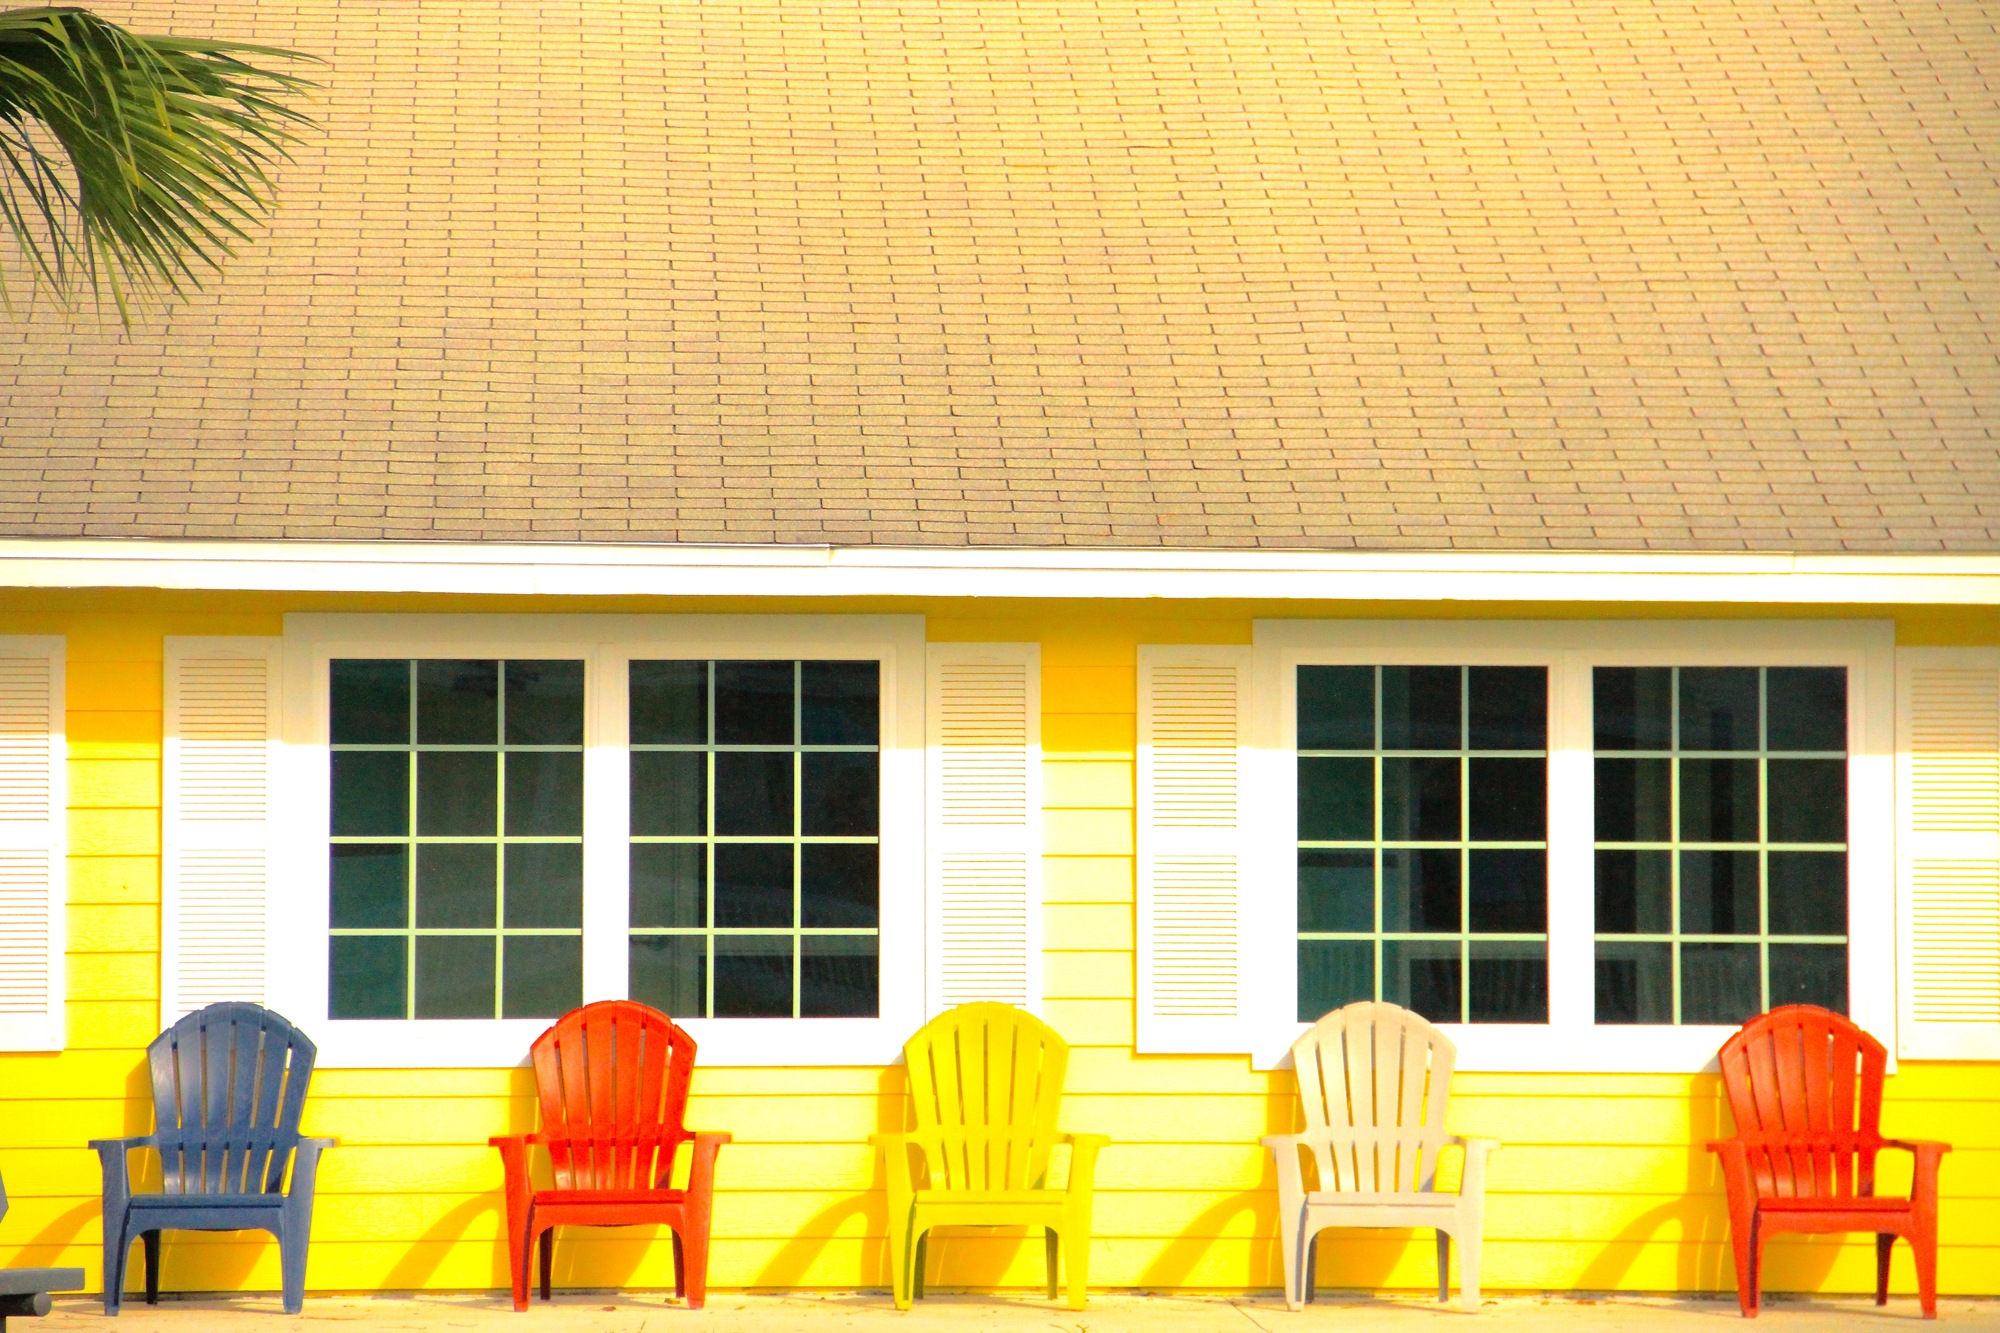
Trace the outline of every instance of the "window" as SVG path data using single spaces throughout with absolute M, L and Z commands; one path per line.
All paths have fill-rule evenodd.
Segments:
M 299 615 L 287 617 L 281 711 L 285 743 L 272 805 L 282 818 L 266 924 L 271 1004 L 310 1023 L 328 1066 L 512 1067 L 550 1020 L 589 1000 L 634 997 L 687 1024 L 711 1064 L 876 1064 L 892 1060 L 924 1006 L 924 641 L 916 616 L 445 616 Z
M 1707 1066 L 1730 1028 L 1766 1008 L 1802 1001 L 1839 1009 L 1881 1033 L 1894 1027 L 1894 652 L 1891 627 L 1871 622 L 1348 621 L 1258 621 L 1247 662 L 1240 836 L 1244 891 L 1236 965 L 1249 1049 L 1261 1065 L 1281 1061 L 1303 1024 L 1351 1000 L 1381 998 L 1454 1025 L 1463 1069 L 1687 1071 Z M 1217 966 L 1191 939 L 1162 937 L 1175 967 Z M 1195 850 L 1219 856 L 1229 845 L 1215 836 Z
M 1547 1015 L 1546 777 L 1547 670 L 1539 667 L 1303 666 L 1297 667 L 1298 1015 L 1302 1022 L 1357 999 L 1387 999 L 1442 1022 L 1543 1022 Z
M 331 816 L 329 1017 L 365 1019 L 555 1017 L 582 1002 L 583 749 L 584 670 L 582 661 L 338 659 L 330 663 Z
M 1847 680 L 1841 668 L 1599 667 L 1593 673 L 1596 970 L 1596 1014 L 1598 1023 L 1739 1023 L 1769 1007 L 1800 1002 L 1847 1009 Z
M 879 667 L 872 661 L 667 661 L 630 663 L 630 974 L 632 995 L 677 1017 L 872 1017 L 877 1013 L 879 830 Z

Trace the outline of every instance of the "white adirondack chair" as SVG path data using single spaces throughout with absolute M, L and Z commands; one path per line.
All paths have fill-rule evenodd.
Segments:
M 1287 1306 L 1296 1310 L 1312 1299 L 1317 1235 L 1324 1228 L 1435 1228 L 1440 1302 L 1448 1299 L 1450 1242 L 1455 1238 L 1460 1248 L 1461 1303 L 1477 1311 L 1486 1161 L 1501 1146 L 1497 1140 L 1454 1136 L 1443 1129 L 1456 1049 L 1435 1025 L 1395 1004 L 1362 1001 L 1323 1016 L 1292 1048 L 1307 1128 L 1303 1132 L 1262 1138 L 1276 1158 Z M 1456 1195 L 1436 1191 L 1439 1155 L 1448 1145 L 1463 1148 L 1462 1182 Z M 1302 1160 L 1311 1159 L 1319 1187 L 1308 1189 Z

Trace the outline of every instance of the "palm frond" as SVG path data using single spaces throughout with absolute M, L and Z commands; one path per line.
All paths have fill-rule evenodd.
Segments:
M 253 223 L 274 207 L 268 168 L 284 157 L 312 119 L 287 103 L 315 85 L 259 62 L 313 60 L 301 53 L 240 43 L 133 34 L 81 8 L 51 7 L 0 12 L 0 212 L 38 282 L 45 282 L 63 303 L 108 289 L 123 316 L 129 318 L 128 293 L 145 299 L 198 287 L 203 269 L 216 270 Z M 0 299 L 9 295 L 0 275 Z

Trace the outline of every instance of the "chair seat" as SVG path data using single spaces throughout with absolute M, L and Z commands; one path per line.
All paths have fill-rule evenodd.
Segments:
M 1431 1208 L 1449 1211 L 1458 1208 L 1459 1196 L 1455 1193 L 1417 1192 L 1390 1193 L 1368 1192 L 1319 1191 L 1309 1193 L 1304 1197 L 1307 1207 L 1338 1207 Z
M 1059 1205 L 1070 1196 L 1068 1190 L 1045 1188 L 1022 1190 L 917 1190 L 913 1201 L 917 1207 L 994 1206 L 1012 1206 Z
M 280 1210 L 285 1204 L 285 1195 L 259 1192 L 250 1194 L 174 1194 L 158 1193 L 136 1194 L 131 1197 L 130 1206 L 133 1210 L 186 1211 L 209 1209 Z
M 1909 1198 L 1870 1196 L 1828 1197 L 1801 1198 L 1797 1197 L 1759 1196 L 1757 1207 L 1762 1212 L 1818 1213 L 1823 1212 L 1874 1212 L 1885 1213 L 1908 1212 L 1912 1206 Z
M 678 1205 L 685 1200 L 685 1191 L 677 1189 L 612 1189 L 590 1190 L 568 1189 L 547 1189 L 533 1191 L 532 1200 L 536 1207 L 594 1205 L 617 1206 L 640 1204 Z

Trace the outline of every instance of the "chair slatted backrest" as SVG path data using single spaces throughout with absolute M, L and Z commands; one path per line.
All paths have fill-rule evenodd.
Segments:
M 1746 1143 L 1760 1196 L 1814 1198 L 1872 1195 L 1886 1063 L 1886 1048 L 1849 1019 L 1817 1006 L 1792 1004 L 1751 1019 L 1723 1047 L 1718 1057 L 1739 1141 Z
M 917 1125 L 915 1137 L 925 1149 L 931 1189 L 968 1191 L 1033 1189 L 1043 1186 L 1054 1145 L 1069 1047 L 1055 1031 L 1024 1010 L 1005 1004 L 980 1002 L 957 1006 L 932 1020 L 905 1044 L 907 1076 Z
M 316 1057 L 316 1046 L 285 1018 L 254 1003 L 223 1002 L 189 1013 L 156 1038 L 147 1048 L 156 1111 L 156 1133 L 167 1193 L 197 1195 L 279 1192 L 291 1154 L 298 1142 L 300 1120 Z
M 1438 1155 L 1448 1135 L 1444 1123 L 1456 1048 L 1439 1029 L 1420 1016 L 1391 1003 L 1359 1002 L 1322 1016 L 1291 1048 L 1321 1192 L 1396 1194 L 1430 1191 L 1434 1186 Z
M 599 1001 L 571 1011 L 541 1035 L 531 1049 L 542 1118 L 542 1136 L 551 1156 L 557 1188 L 582 1190 L 645 1189 L 667 1185 L 679 1145 L 690 1137 L 684 1118 L 697 1044 L 664 1014 L 634 1000 Z

